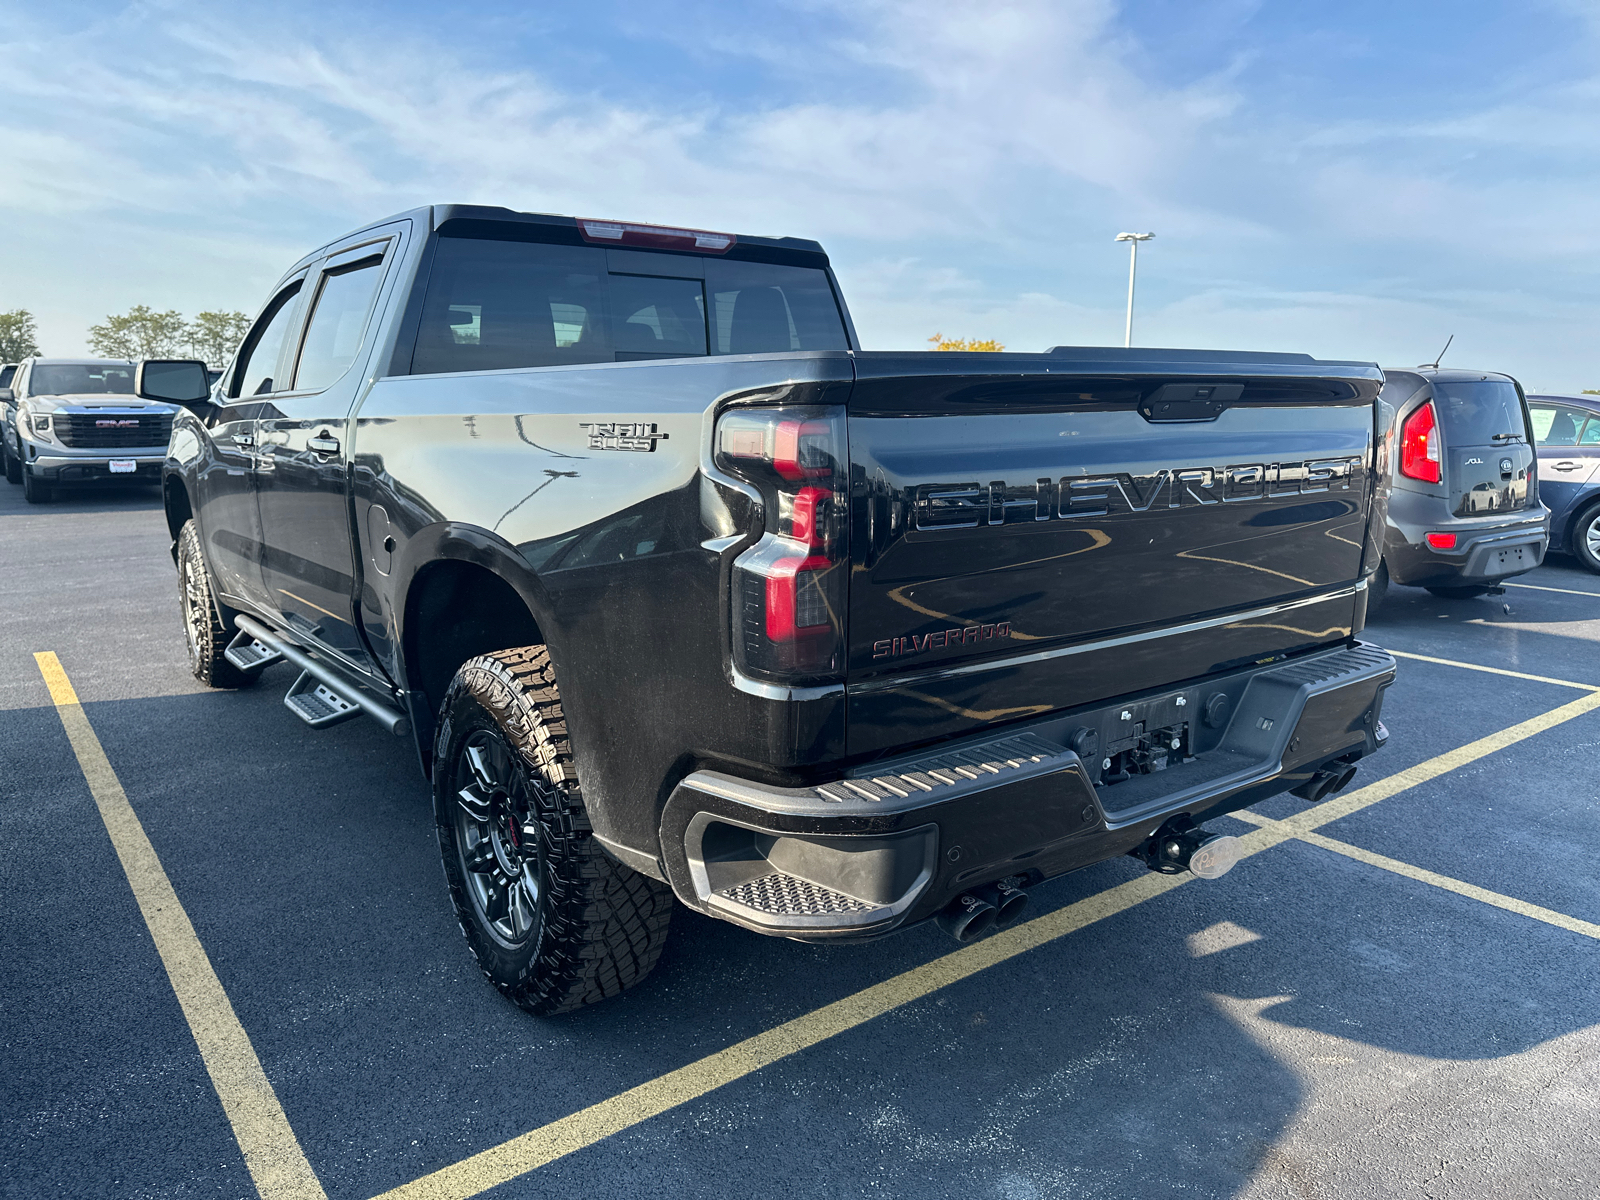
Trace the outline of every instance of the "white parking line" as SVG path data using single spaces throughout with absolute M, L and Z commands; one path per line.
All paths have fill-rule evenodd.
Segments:
M 1600 593 L 1572 589 L 1558 588 L 1539 585 L 1533 585 L 1507 582 L 1501 586 L 1566 594 L 1586 596 L 1593 598 L 1600 599 Z

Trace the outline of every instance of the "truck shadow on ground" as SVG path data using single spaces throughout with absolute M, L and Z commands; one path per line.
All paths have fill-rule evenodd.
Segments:
M 540 1170 L 519 1195 L 623 1195 L 645 1164 L 656 1193 L 956 1196 L 1234 1196 L 1285 1164 L 1273 1149 L 1322 1087 L 1315 1062 L 1338 1061 L 1371 1086 L 1403 1090 L 1427 1063 L 1502 1060 L 1600 1022 L 1592 973 L 1573 970 L 1576 936 L 1294 843 L 1254 857 L 1217 884 L 1193 883 L 972 977 Z M 369 1196 L 552 1121 L 957 948 L 928 926 L 871 945 L 820 947 L 766 939 L 680 909 L 661 965 L 633 992 L 565 1019 L 536 1020 L 505 1002 L 474 969 L 444 897 L 426 788 L 407 744 L 359 723 L 312 735 L 280 705 L 288 675 L 277 668 L 255 690 L 87 705 L 87 711 L 330 1197 Z M 210 1091 L 170 1092 L 140 1053 L 187 1055 L 182 1023 L 52 709 L 7 712 L 3 759 L 8 786 L 3 861 L 19 905 L 4 937 L 12 1060 L 4 1117 L 82 1108 L 68 1096 L 104 1096 L 92 1118 L 28 1121 L 19 1182 L 30 1164 L 92 1161 L 144 1130 L 212 1123 Z M 1047 912 L 1139 874 L 1141 867 L 1119 859 L 1037 888 L 1034 911 Z M 93 942 L 101 966 L 94 988 L 62 953 L 52 912 L 102 915 L 68 922 L 65 937 Z M 61 1046 L 107 1045 L 62 1069 Z

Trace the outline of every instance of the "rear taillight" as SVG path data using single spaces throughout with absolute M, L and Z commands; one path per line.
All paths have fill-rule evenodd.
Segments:
M 844 656 L 844 604 L 847 575 L 846 517 L 847 507 L 844 411 L 836 408 L 749 408 L 726 411 L 715 426 L 716 466 L 761 490 L 765 525 L 761 539 L 735 561 L 733 573 L 735 663 L 745 675 L 791 682 L 839 677 Z
M 1401 432 L 1401 452 L 1400 473 L 1406 477 L 1430 483 L 1439 483 L 1442 477 L 1439 433 L 1434 405 L 1431 400 L 1414 411 L 1404 422 Z
M 1442 533 L 1430 532 L 1425 535 L 1425 541 L 1430 548 L 1438 550 L 1452 550 L 1456 548 L 1457 540 L 1457 535 L 1453 533 Z

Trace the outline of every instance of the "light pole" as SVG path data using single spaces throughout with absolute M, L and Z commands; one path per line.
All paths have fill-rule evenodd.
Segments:
M 1124 232 L 1117 235 L 1115 241 L 1130 243 L 1130 265 L 1125 336 L 1125 347 L 1131 347 L 1137 254 L 1137 247 L 1140 242 L 1150 240 L 1155 236 L 1153 232 L 1139 233 Z

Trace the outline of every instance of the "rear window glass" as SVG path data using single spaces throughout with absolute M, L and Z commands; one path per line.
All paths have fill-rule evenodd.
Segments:
M 412 365 L 414 373 L 454 372 L 675 357 L 847 348 L 844 326 L 825 273 L 821 269 L 704 259 L 694 263 L 696 274 L 703 265 L 705 279 L 610 272 L 605 249 L 445 237 L 439 241 L 422 309 Z
M 1528 436 L 1516 387 L 1502 379 L 1464 382 L 1433 382 L 1435 403 L 1446 439 L 1456 445 L 1494 444 L 1496 435 L 1511 435 L 1525 440 Z

